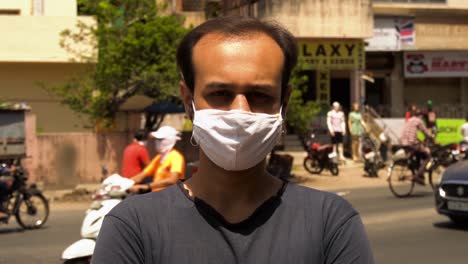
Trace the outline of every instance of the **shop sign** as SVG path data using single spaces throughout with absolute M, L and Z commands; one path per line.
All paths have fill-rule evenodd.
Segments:
M 376 17 L 374 21 L 373 37 L 365 40 L 366 45 L 365 50 L 368 51 L 395 51 L 406 50 L 415 48 L 415 42 L 416 38 L 415 33 L 414 18 L 406 17 Z
M 430 77 L 468 77 L 468 52 L 404 52 L 404 67 L 405 77 L 413 78 Z
M 398 22 L 398 18 L 375 18 L 374 21 L 373 37 L 365 40 L 366 45 L 365 50 L 368 51 L 400 51 L 400 37 L 399 32 L 397 26 Z
M 437 119 L 436 123 L 437 131 L 435 140 L 437 144 L 438 143 L 442 145 L 446 145 L 456 143 L 463 141 L 463 137 L 461 133 L 461 128 L 466 121 L 465 119 Z M 420 132 L 418 132 L 418 137 L 420 140 L 424 140 L 424 135 Z
M 330 101 L 330 72 L 327 70 L 317 70 L 316 73 L 316 78 L 317 86 L 316 84 L 317 90 L 317 101 L 325 104 L 328 105 Z
M 360 40 L 346 40 L 344 41 L 319 41 L 321 42 L 303 41 L 299 41 L 299 56 L 303 59 L 305 64 L 304 67 L 305 70 L 353 70 L 364 69 L 365 65 L 364 42 Z
M 416 45 L 416 40 L 415 25 L 414 18 L 400 18 L 398 21 L 397 28 L 400 38 L 400 46 L 402 50 L 414 49 Z

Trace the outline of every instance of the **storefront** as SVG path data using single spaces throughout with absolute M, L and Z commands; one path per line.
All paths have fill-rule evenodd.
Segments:
M 404 73 L 405 81 L 404 100 L 410 104 L 424 105 L 427 100 L 432 100 L 434 105 L 443 116 L 450 117 L 465 117 L 468 100 L 468 52 L 462 51 L 420 51 L 415 52 L 404 52 Z
M 345 111 L 348 111 L 352 102 L 359 101 L 360 93 L 360 84 L 359 79 L 360 73 L 364 68 L 365 63 L 364 44 L 362 40 L 299 40 L 299 51 L 300 57 L 303 61 L 302 69 L 309 78 L 309 92 L 306 99 L 312 100 L 316 100 L 326 105 L 330 105 L 332 102 L 337 101 L 341 103 Z

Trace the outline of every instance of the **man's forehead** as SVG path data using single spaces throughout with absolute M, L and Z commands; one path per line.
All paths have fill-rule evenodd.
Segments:
M 273 38 L 262 32 L 247 32 L 240 34 L 228 34 L 220 32 L 212 32 L 214 33 L 209 33 L 205 35 L 197 42 L 193 48 L 193 53 L 195 53 L 197 49 L 204 48 L 208 47 L 209 48 L 216 45 L 220 45 L 228 43 L 231 45 L 242 44 L 246 45 L 246 42 L 252 42 L 252 44 L 260 40 L 262 40 L 276 44 L 277 47 L 280 48 Z

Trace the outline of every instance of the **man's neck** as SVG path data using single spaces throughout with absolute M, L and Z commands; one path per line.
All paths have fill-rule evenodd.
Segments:
M 283 183 L 280 180 L 269 175 L 266 171 L 264 162 L 250 169 L 242 171 L 227 171 L 221 168 L 216 165 L 204 155 L 203 151 L 200 151 L 200 163 L 198 172 L 191 178 L 185 182 L 186 186 L 193 195 L 205 201 L 213 207 L 230 222 L 238 222 L 246 218 L 259 206 L 266 200 L 277 193 Z

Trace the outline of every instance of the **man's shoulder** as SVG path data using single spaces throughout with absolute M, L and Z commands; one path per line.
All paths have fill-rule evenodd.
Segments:
M 133 151 L 138 150 L 142 148 L 146 148 L 145 147 L 141 145 L 137 142 L 132 142 L 131 144 L 127 145 L 126 150 L 131 150 Z
M 324 214 L 335 214 L 337 213 L 350 215 L 351 216 L 357 214 L 356 210 L 352 206 L 349 202 L 342 197 L 333 192 L 323 191 L 303 186 L 292 183 L 289 183 L 288 190 L 285 194 L 285 199 L 296 206 L 303 207 L 311 210 L 320 211 Z
M 123 221 L 128 223 L 139 222 L 139 220 L 157 215 L 169 208 L 180 206 L 184 202 L 181 200 L 185 197 L 179 193 L 178 186 L 174 185 L 160 191 L 137 195 L 132 196 L 125 199 L 110 211 L 108 215 L 118 218 Z

